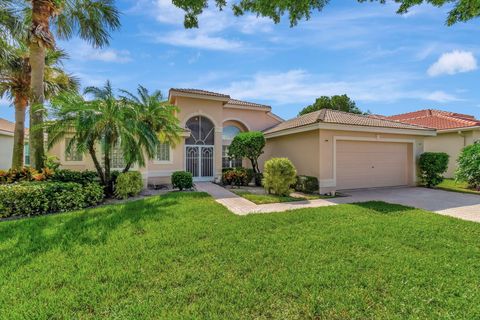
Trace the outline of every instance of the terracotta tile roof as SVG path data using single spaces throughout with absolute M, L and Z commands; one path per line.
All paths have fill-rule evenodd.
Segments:
M 12 133 L 14 132 L 14 129 L 15 123 L 12 122 L 2 118 L 0 118 L 0 131 L 2 131 Z
M 204 90 L 187 88 L 171 88 L 170 91 L 183 92 L 181 93 L 197 94 L 210 96 L 219 97 L 230 98 L 230 96 L 225 94 L 218 93 Z
M 410 124 L 419 125 L 439 130 L 453 129 L 471 127 L 480 126 L 480 120 L 475 119 L 475 117 L 470 115 L 431 109 L 427 109 L 408 113 L 386 117 L 386 119 L 399 121 Z
M 271 107 L 267 105 L 260 104 L 244 101 L 235 99 L 231 99 L 226 103 L 229 104 L 244 106 L 253 107 L 266 108 L 270 109 Z
M 230 96 L 225 94 L 209 91 L 199 89 L 181 88 L 173 88 L 169 91 L 191 94 L 196 94 L 208 96 L 213 97 L 225 98 L 229 99 L 227 103 L 228 104 L 243 106 L 252 107 L 271 109 L 271 107 L 267 105 L 259 104 L 251 102 L 234 99 L 231 99 Z
M 417 130 L 431 130 L 421 126 L 407 124 L 397 121 L 381 119 L 368 116 L 327 109 L 321 109 L 323 110 L 313 112 L 284 122 L 272 128 L 265 131 L 265 134 L 267 134 L 317 123 L 324 123 L 341 124 L 357 126 L 383 127 L 384 128 L 410 129 Z
M 15 123 L 2 118 L 0 118 L 0 133 L 4 133 L 13 134 L 14 132 Z M 29 133 L 29 129 L 27 128 L 25 128 L 25 136 L 27 137 Z

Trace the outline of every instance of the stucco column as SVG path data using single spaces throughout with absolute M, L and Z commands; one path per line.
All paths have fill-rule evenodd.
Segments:
M 215 179 L 216 179 L 220 178 L 222 173 L 222 146 L 223 142 L 222 137 L 223 127 L 215 127 L 215 133 L 214 140 L 215 148 L 214 153 L 215 161 L 214 161 Z

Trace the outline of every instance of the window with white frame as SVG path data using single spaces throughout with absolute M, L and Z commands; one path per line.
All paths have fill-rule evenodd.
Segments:
M 121 149 L 120 143 L 118 143 L 112 148 L 111 155 L 111 168 L 120 169 L 122 169 L 126 167 L 126 162 L 124 158 L 123 153 Z
M 163 143 L 161 143 L 157 146 L 156 157 L 155 159 L 158 161 L 166 161 L 166 162 L 170 161 L 170 144 L 167 142 Z
M 222 138 L 223 142 L 222 149 L 222 168 L 229 168 L 242 167 L 242 159 L 237 157 L 237 159 L 229 157 L 228 152 L 228 148 L 231 143 L 233 139 L 237 134 L 241 132 L 241 131 L 238 127 L 231 125 L 223 127 Z
M 231 168 L 242 167 L 242 159 L 238 158 L 237 159 L 233 158 L 230 158 L 228 155 L 228 147 L 227 145 L 223 145 L 222 148 L 222 167 L 225 168 Z
M 70 138 L 66 138 L 65 141 L 65 161 L 82 161 L 83 159 L 83 155 L 77 151 L 77 149 L 75 145 L 70 146 L 70 150 L 67 150 L 69 145 L 71 144 L 72 139 Z

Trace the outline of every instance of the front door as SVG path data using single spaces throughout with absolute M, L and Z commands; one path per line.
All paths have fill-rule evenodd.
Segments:
M 191 173 L 195 181 L 210 181 L 214 179 L 214 146 L 196 145 L 187 145 L 185 151 L 185 167 L 186 171 Z

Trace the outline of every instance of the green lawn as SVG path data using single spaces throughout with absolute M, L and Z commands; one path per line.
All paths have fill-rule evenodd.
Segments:
M 480 195 L 480 191 L 473 190 L 468 188 L 468 184 L 465 182 L 457 182 L 453 179 L 444 179 L 444 181 L 437 186 L 438 189 L 442 189 L 442 190 L 458 192 L 463 193 L 477 194 Z
M 480 224 L 458 220 L 415 209 L 375 202 L 355 205 L 343 205 L 281 213 L 235 216 L 203 193 L 172 193 L 165 196 L 77 212 L 0 223 L 0 319 L 375 319 L 480 319 Z
M 250 192 L 245 190 L 237 189 L 229 189 L 234 193 L 245 198 L 246 199 L 251 201 L 256 204 L 265 204 L 276 203 L 287 202 L 300 201 L 318 199 L 323 197 L 319 195 L 302 195 L 302 197 L 282 196 L 271 194 L 259 194 Z

